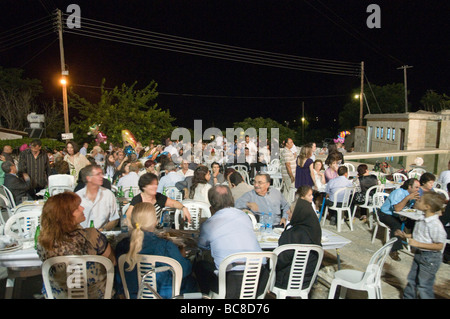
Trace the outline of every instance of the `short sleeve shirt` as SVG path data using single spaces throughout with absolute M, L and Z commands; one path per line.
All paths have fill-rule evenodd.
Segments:
M 160 220 L 161 214 L 163 209 L 166 205 L 166 202 L 168 197 L 160 193 L 156 193 L 156 202 L 154 205 L 155 207 L 157 220 Z M 141 194 L 137 194 L 139 195 L 134 196 L 130 203 L 131 206 L 135 206 L 137 204 L 141 202 L 143 202 Z
M 401 188 L 394 190 L 385 201 L 383 205 L 381 206 L 380 211 L 388 215 L 392 215 L 396 212 L 394 206 L 401 202 L 403 199 L 409 195 L 408 191 Z M 412 201 L 408 201 L 407 205 L 404 206 L 409 208 L 413 206 L 415 202 L 414 200 L 410 200 Z

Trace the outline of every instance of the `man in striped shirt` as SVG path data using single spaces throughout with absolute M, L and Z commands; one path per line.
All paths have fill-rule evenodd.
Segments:
M 20 153 L 19 160 L 18 168 L 19 172 L 26 173 L 28 174 L 31 180 L 31 187 L 35 189 L 36 192 L 46 187 L 48 183 L 48 177 L 51 171 L 47 154 L 41 148 L 42 142 L 38 139 L 34 139 L 30 144 L 30 148 L 25 150 Z

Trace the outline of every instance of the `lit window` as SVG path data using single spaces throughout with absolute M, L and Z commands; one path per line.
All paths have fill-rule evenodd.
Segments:
M 395 139 L 395 133 L 396 129 L 394 127 L 392 130 L 392 141 L 396 140 Z
M 387 134 L 386 139 L 389 140 L 390 140 L 390 138 L 391 128 L 387 128 Z
M 376 137 L 377 139 L 380 138 L 380 129 L 378 126 L 376 132 Z
M 381 131 L 380 138 L 383 139 L 384 135 L 384 129 L 382 126 Z

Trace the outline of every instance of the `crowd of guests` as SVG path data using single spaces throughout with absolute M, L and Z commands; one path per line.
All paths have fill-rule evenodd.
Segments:
M 67 253 L 84 255 L 89 254 L 107 256 L 116 266 L 115 290 L 118 297 L 124 297 L 123 284 L 119 275 L 117 260 L 122 255 L 126 256 L 126 279 L 131 298 L 137 296 L 138 286 L 136 271 L 137 254 L 161 255 L 175 258 L 183 267 L 183 281 L 181 293 L 197 291 L 208 293 L 218 289 L 216 272 L 222 260 L 232 253 L 261 251 L 248 214 L 253 214 L 258 221 L 261 213 L 270 211 L 274 216 L 273 225 L 284 229 L 279 241 L 280 245 L 292 243 L 321 245 L 321 228 L 316 214 L 325 196 L 325 206 L 343 200 L 333 195 L 339 188 L 355 186 L 354 204 L 364 203 L 367 189 L 379 183 L 377 177 L 370 174 L 366 164 L 358 165 L 356 179 L 349 180 L 347 167 L 343 166 L 345 150 L 337 145 L 330 145 L 325 162 L 315 158 L 317 151 L 314 143 L 296 147 L 291 138 L 282 142 L 280 161 L 283 182 L 281 190 L 271 186 L 271 177 L 256 166 L 249 185 L 240 173 L 223 162 L 212 161 L 211 152 L 202 163 L 180 159 L 183 150 L 167 139 L 165 146 L 151 144 L 147 148 L 136 148 L 132 154 L 125 154 L 125 148 L 111 146 L 107 151 L 96 145 L 90 153 L 86 142 L 81 149 L 75 142 L 68 142 L 64 151 L 45 152 L 39 140 L 35 140 L 16 158 L 3 155 L 1 167 L 5 173 L 3 184 L 12 189 L 17 205 L 24 196 L 10 183 L 11 175 L 24 183 L 27 196 L 36 197 L 36 193 L 47 186 L 48 175 L 57 174 L 71 174 L 78 180 L 74 192 L 67 192 L 50 197 L 45 204 L 42 213 L 38 252 L 42 260 Z M 411 297 L 418 288 L 421 297 L 430 297 L 430 284 L 420 293 L 418 278 L 424 277 L 419 265 L 427 255 L 442 259 L 449 223 L 449 205 L 440 220 L 438 214 L 444 210 L 444 201 L 432 191 L 434 182 L 446 176 L 444 171 L 438 179 L 433 174 L 425 173 L 419 179 L 408 179 L 399 189 L 392 192 L 379 212 L 380 219 L 390 227 L 392 236 L 408 240 L 422 255 L 416 258 L 408 279 L 408 290 L 405 289 L 405 297 Z M 186 257 L 186 252 L 171 241 L 158 235 L 156 228 L 160 225 L 163 209 L 167 207 L 181 210 L 186 223 L 191 221 L 189 209 L 180 202 L 165 195 L 167 187 L 175 187 L 183 194 L 183 198 L 207 202 L 213 215 L 201 225 L 198 247 L 211 252 L 211 260 L 203 259 L 193 264 Z M 113 187 L 137 187 L 140 191 L 131 200 L 126 213 L 126 224 L 130 234 L 113 248 L 102 232 L 118 228 L 121 216 Z M 401 222 L 395 212 L 414 205 L 425 212 L 426 223 L 420 221 L 408 226 L 409 232 L 400 231 Z M 286 287 L 292 256 L 284 253 L 277 264 L 277 287 Z M 166 299 L 171 296 L 171 277 L 166 273 L 157 276 L 159 294 Z M 242 272 L 237 268 L 230 278 L 230 290 L 227 296 L 233 298 L 242 279 Z M 264 163 L 258 151 L 253 159 L 249 151 L 254 149 L 247 138 L 244 146 L 247 164 Z M 101 269 L 92 268 L 89 275 L 99 281 L 106 279 Z M 398 251 L 402 245 L 400 240 L 393 245 L 391 257 L 399 261 Z M 310 279 L 317 260 L 312 255 L 306 276 Z M 91 287 L 90 294 L 99 297 L 103 293 L 100 285 Z M 289 192 L 292 187 L 296 189 L 295 202 L 290 202 Z M 261 281 L 267 280 L 266 268 L 262 273 Z M 368 213 L 361 210 L 360 218 L 365 219 Z M 64 289 L 59 289 L 60 294 L 64 295 Z M 238 155 L 235 151 L 233 163 Z

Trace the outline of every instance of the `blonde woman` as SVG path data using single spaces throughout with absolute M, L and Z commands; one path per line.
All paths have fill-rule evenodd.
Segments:
M 315 177 L 314 173 L 312 156 L 314 151 L 310 145 L 307 145 L 302 147 L 299 155 L 297 159 L 297 164 L 295 176 L 295 188 L 302 186 L 307 185 L 312 187 L 315 186 Z
M 142 202 L 135 205 L 131 213 L 130 220 L 132 228 L 131 236 L 124 239 L 117 244 L 116 249 L 117 260 L 121 255 L 126 254 L 125 275 L 128 289 L 131 299 L 136 299 L 139 287 L 138 285 L 136 261 L 137 254 L 164 256 L 172 258 L 178 261 L 181 265 L 183 269 L 183 279 L 180 293 L 193 292 L 197 291 L 195 281 L 191 275 L 192 266 L 189 260 L 183 256 L 178 247 L 172 242 L 157 236 L 154 232 L 156 227 L 157 221 L 155 208 L 153 204 L 146 202 Z M 157 292 L 164 298 L 172 298 L 172 276 L 170 272 L 157 273 Z M 115 276 L 118 295 L 123 295 L 123 288 L 118 269 L 116 269 Z

